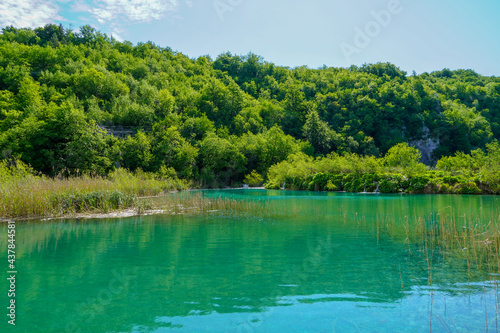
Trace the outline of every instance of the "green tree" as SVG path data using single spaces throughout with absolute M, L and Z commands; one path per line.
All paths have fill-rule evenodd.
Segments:
M 248 107 L 241 110 L 238 115 L 235 116 L 233 121 L 235 130 L 234 132 L 239 135 L 249 132 L 254 133 L 258 133 L 263 131 L 264 127 L 262 118 L 259 111 L 261 109 L 257 106 L 252 107 Z
M 29 77 L 25 77 L 22 81 L 17 96 L 18 104 L 22 110 L 29 112 L 35 112 L 39 111 L 43 104 L 43 100 L 40 94 L 41 91 L 40 84 Z
M 190 143 L 194 144 L 199 141 L 203 140 L 209 133 L 215 133 L 215 127 L 212 121 L 211 121 L 204 115 L 203 115 L 199 117 L 190 117 L 186 119 L 182 125 L 180 131 L 183 137 L 187 139 Z
M 112 149 L 116 139 L 107 135 L 97 127 L 95 123 L 86 120 L 83 111 L 76 108 L 70 103 L 63 103 L 60 107 L 51 102 L 43 111 L 43 115 L 38 118 L 33 114 L 22 120 L 18 125 L 0 134 L 0 150 L 8 149 L 16 156 L 39 171 L 52 175 L 62 172 L 73 174 L 76 172 L 93 173 L 104 175 L 114 168 Z
M 193 146 L 182 137 L 177 128 L 173 126 L 166 128 L 162 126 L 155 126 L 153 130 L 154 139 L 152 149 L 154 157 L 154 166 L 155 170 L 159 170 L 163 166 L 174 168 L 179 176 L 185 178 L 190 178 L 194 176 L 196 169 L 196 159 L 198 155 L 198 148 Z
M 421 159 L 421 154 L 417 148 L 411 147 L 406 143 L 400 143 L 395 146 L 389 149 L 388 153 L 384 156 L 384 165 L 390 168 L 398 170 L 403 170 L 403 172 L 412 175 L 426 170 L 426 166 L 418 161 L 422 160 Z
M 266 169 L 275 164 L 287 159 L 292 154 L 303 152 L 312 153 L 312 149 L 309 143 L 299 141 L 291 136 L 285 134 L 279 127 L 275 126 L 263 134 L 266 142 L 263 148 L 262 157 L 262 165 Z
M 308 140 L 312 147 L 313 147 L 316 154 L 326 154 L 330 152 L 331 144 L 331 133 L 327 123 L 321 120 L 316 110 L 311 110 L 306 117 L 306 121 L 303 127 L 303 134 L 305 139 Z
M 202 180 L 206 183 L 216 182 L 222 185 L 229 185 L 235 182 L 241 181 L 246 170 L 245 168 L 246 158 L 238 151 L 237 147 L 232 144 L 226 139 L 221 138 L 213 134 L 209 134 L 200 144 L 200 159 Z
M 156 113 L 158 118 L 161 119 L 173 112 L 175 103 L 175 99 L 172 95 L 169 90 L 165 89 L 163 89 L 158 92 L 158 100 L 156 109 Z
M 153 160 L 153 156 L 151 150 L 151 144 L 149 139 L 147 135 L 143 132 L 139 131 L 132 137 L 130 136 L 120 142 L 121 158 L 121 165 L 126 168 L 133 171 L 139 168 L 143 170 L 149 170 Z

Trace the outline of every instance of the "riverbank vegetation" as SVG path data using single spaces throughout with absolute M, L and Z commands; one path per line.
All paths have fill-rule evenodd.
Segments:
M 171 215 L 214 215 L 224 217 L 279 219 L 307 214 L 307 216 L 325 216 L 332 213 L 329 206 L 311 206 L 307 212 L 301 211 L 300 206 L 288 205 L 284 210 L 279 201 L 240 199 L 205 194 L 200 191 L 189 191 L 173 194 L 167 192 L 189 188 L 189 184 L 168 174 L 161 178 L 156 175 L 119 169 L 106 177 L 87 175 L 68 177 L 61 176 L 52 178 L 40 175 L 21 162 L 8 166 L 4 160 L 0 165 L 0 216 L 7 218 L 52 218 L 78 216 L 128 210 L 133 215 L 156 213 Z M 500 210 L 485 212 L 473 206 L 467 214 L 458 213 L 457 207 L 444 207 L 436 211 L 424 207 L 411 211 L 403 207 L 397 214 L 382 210 L 375 220 L 366 220 L 364 215 L 355 211 L 349 206 L 339 208 L 339 214 L 353 223 L 372 231 L 379 237 L 390 237 L 396 242 L 406 243 L 410 255 L 421 253 L 429 262 L 429 277 L 432 273 L 432 260 L 443 258 L 458 265 L 467 265 L 471 276 L 487 273 L 500 273 Z M 443 171 L 429 171 L 422 165 L 381 165 L 378 159 L 348 155 L 313 160 L 302 155 L 271 168 L 271 174 L 287 163 L 291 164 L 290 172 L 317 171 L 323 165 L 336 165 L 338 171 L 344 172 L 342 182 L 349 178 L 357 186 L 362 186 L 361 181 L 373 181 L 384 168 L 395 168 L 404 174 L 410 176 L 410 182 L 423 178 L 430 173 L 436 174 Z M 465 155 L 447 159 L 446 167 L 461 165 L 469 156 Z M 318 172 L 312 179 L 319 184 L 319 179 L 343 174 L 331 174 Z M 499 145 L 492 145 L 484 160 L 492 160 L 491 152 L 497 152 Z M 467 171 L 452 176 L 465 183 Z M 354 170 L 371 172 L 364 174 L 348 173 Z M 356 186 L 341 182 L 342 186 Z M 383 180 L 379 180 L 381 190 Z M 407 147 L 398 147 L 411 151 Z
M 402 143 L 392 147 L 384 157 L 362 156 L 353 153 L 340 155 L 333 153 L 323 157 L 313 158 L 304 154 L 296 154 L 291 156 L 286 160 L 269 168 L 267 188 L 272 189 L 278 189 L 282 187 L 286 189 L 324 191 L 368 192 L 393 193 L 411 193 L 472 194 L 500 194 L 500 146 L 497 141 L 486 145 L 486 152 L 480 149 L 474 150 L 469 155 L 461 152 L 453 156 L 441 158 L 433 169 L 420 162 L 421 154 L 417 149 Z
M 106 212 L 128 208 L 140 209 L 141 205 L 139 197 L 160 195 L 166 192 L 187 189 L 189 185 L 186 181 L 177 179 L 167 175 L 162 176 L 139 172 L 133 173 L 123 169 L 117 169 L 106 177 L 95 175 L 81 175 L 67 176 L 61 175 L 51 178 L 36 173 L 33 169 L 18 160 L 14 165 L 10 165 L 5 161 L 0 161 L 0 217 L 9 218 L 28 218 L 61 216 L 78 213 Z

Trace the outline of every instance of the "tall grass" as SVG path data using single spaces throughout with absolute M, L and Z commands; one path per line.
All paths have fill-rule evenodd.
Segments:
M 168 214 L 222 214 L 256 216 L 274 216 L 282 214 L 277 208 L 273 208 L 268 202 L 248 200 L 238 200 L 226 198 L 209 198 L 198 192 L 188 192 L 181 195 L 171 195 L 167 192 L 178 190 L 187 189 L 189 184 L 182 180 L 170 178 L 158 178 L 154 175 L 139 171 L 134 173 L 120 169 L 106 177 L 87 175 L 49 178 L 44 176 L 37 175 L 28 167 L 21 162 L 9 167 L 6 162 L 0 162 L 0 218 L 24 218 L 57 217 L 81 213 L 107 213 L 111 211 L 130 208 L 135 209 L 138 214 L 153 212 Z
M 480 271 L 492 274 L 500 274 L 500 210 L 485 214 L 481 212 L 472 212 L 458 216 L 455 209 L 448 207 L 440 210 L 436 213 L 416 213 L 411 217 L 406 216 L 402 219 L 397 220 L 392 216 L 378 217 L 377 228 L 382 227 L 391 237 L 400 239 L 407 243 L 410 252 L 421 251 L 431 262 L 434 251 L 439 252 L 445 259 L 466 264 L 470 276 L 474 273 Z M 412 250 L 412 246 L 416 248 Z
M 158 178 L 154 175 L 142 172 L 132 173 L 122 169 L 118 169 L 107 177 L 103 177 L 95 175 L 79 175 L 67 177 L 62 176 L 53 178 L 37 175 L 27 166 L 19 162 L 11 166 L 5 161 L 1 161 L 0 166 L 0 217 L 8 218 L 58 216 L 69 213 L 92 212 L 107 212 L 111 210 L 135 207 L 138 203 L 138 198 L 146 196 L 155 196 L 174 190 L 186 189 L 188 185 L 185 181 L 171 178 Z
M 286 211 L 282 208 L 269 200 L 234 199 L 225 197 L 209 197 L 198 191 L 189 191 L 183 193 L 152 198 L 146 200 L 146 205 L 150 211 L 155 211 L 167 214 L 174 214 L 221 215 L 235 217 L 241 217 L 266 218 L 291 216 L 298 214 L 299 208 L 289 207 Z

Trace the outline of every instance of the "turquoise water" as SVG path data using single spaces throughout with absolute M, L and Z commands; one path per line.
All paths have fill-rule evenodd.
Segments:
M 500 198 L 487 196 L 418 196 L 293 192 L 254 190 L 203 191 L 205 197 L 227 197 L 239 200 L 263 200 L 278 213 L 264 218 L 255 212 L 236 215 L 216 211 L 206 215 L 148 216 L 109 220 L 17 222 L 16 231 L 17 268 L 16 285 L 16 328 L 7 324 L 6 309 L 0 331 L 41 332 L 425 332 L 470 332 L 497 331 L 498 298 L 495 277 L 485 272 L 468 272 L 466 263 L 456 260 L 444 259 L 437 250 L 430 270 L 423 252 L 405 240 L 376 228 L 376 223 L 388 218 L 397 222 L 418 215 L 446 214 L 453 207 L 458 219 L 465 216 L 483 218 L 499 216 Z M 6 278 L 0 285 L 4 309 L 8 306 Z M 1 250 L 0 262 L 7 277 L 6 250 Z M 7 228 L 3 225 L 1 247 L 7 249 Z

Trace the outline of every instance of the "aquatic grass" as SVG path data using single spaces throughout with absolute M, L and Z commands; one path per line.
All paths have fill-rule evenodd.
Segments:
M 414 209 L 403 214 L 389 211 L 382 211 L 372 218 L 368 219 L 360 213 L 341 207 L 339 213 L 345 224 L 355 224 L 360 228 L 373 234 L 378 243 L 382 238 L 389 238 L 391 242 L 398 243 L 406 247 L 410 255 L 422 255 L 429 273 L 429 283 L 432 283 L 432 270 L 433 264 L 437 259 L 444 260 L 453 265 L 460 265 L 466 268 L 471 280 L 479 276 L 489 276 L 493 279 L 497 279 L 500 274 L 500 207 L 487 213 L 481 209 L 475 210 L 449 206 L 433 212 L 422 209 Z
M 393 239 L 403 241 L 408 244 L 409 252 L 413 254 L 412 247 L 417 248 L 426 256 L 426 260 L 431 261 L 435 250 L 446 260 L 464 263 L 467 267 L 470 277 L 477 272 L 485 272 L 489 274 L 495 274 L 500 273 L 500 215 L 498 211 L 494 212 L 487 216 L 479 212 L 480 214 L 472 212 L 458 216 L 453 208 L 448 207 L 438 211 L 438 213 L 418 213 L 395 220 L 391 215 L 378 216 L 377 221 L 377 234 L 381 233 L 380 227 Z
M 163 196 L 146 200 L 150 206 L 150 210 L 160 211 L 165 214 L 172 214 L 176 215 L 180 214 L 215 215 L 237 217 L 248 217 L 267 218 L 289 216 L 297 213 L 297 209 L 289 209 L 285 212 L 269 200 L 234 199 L 225 197 L 209 197 L 197 191 L 178 193 Z

